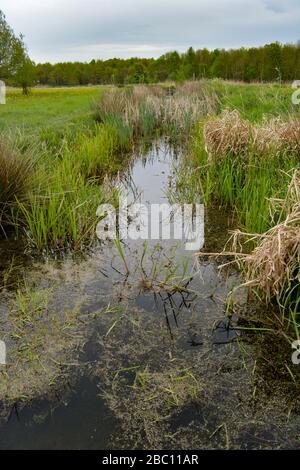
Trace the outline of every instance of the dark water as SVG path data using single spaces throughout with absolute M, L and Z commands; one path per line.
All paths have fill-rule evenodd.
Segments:
M 82 317 L 94 316 L 88 327 L 87 339 L 78 356 L 78 363 L 62 387 L 49 398 L 32 399 L 30 405 L 17 401 L 11 409 L 9 419 L 0 426 L 0 449 L 92 449 L 127 448 L 293 448 L 298 446 L 297 440 L 298 414 L 286 412 L 291 405 L 281 385 L 281 378 L 268 373 L 268 338 L 242 332 L 243 323 L 235 312 L 232 319 L 226 317 L 226 298 L 231 289 L 239 283 L 239 274 L 232 269 L 220 274 L 217 261 L 202 257 L 200 262 L 192 251 L 187 253 L 182 242 L 171 241 L 149 242 L 146 248 L 142 241 L 124 240 L 123 248 L 129 269 L 128 275 L 123 262 L 112 242 L 96 248 L 93 254 L 80 261 L 68 260 L 54 264 L 50 260 L 43 267 L 24 264 L 22 268 L 30 277 L 41 277 L 37 284 L 50 286 L 56 280 L 53 304 L 59 311 L 79 304 Z M 174 170 L 180 157 L 162 141 L 145 154 L 137 157 L 122 183 L 130 201 L 139 201 L 145 204 L 167 202 L 167 192 L 174 190 Z M 206 247 L 222 250 L 231 224 L 228 215 L 222 210 L 215 209 L 206 214 Z M 239 306 L 246 305 L 245 293 L 241 291 L 235 298 Z M 5 299 L 0 310 L 5 311 Z M 281 400 L 285 394 L 285 409 Z
M 54 403 L 46 400 L 37 403 L 20 411 L 14 408 L 7 424 L 2 427 L 0 435 L 2 449 L 48 449 L 52 450 L 59 449 L 105 449 L 108 438 L 114 427 L 114 418 L 106 410 L 103 402 L 99 397 L 99 390 L 96 384 L 84 376 L 76 385 L 75 390 L 70 390 L 69 395 L 62 400 L 58 400 Z

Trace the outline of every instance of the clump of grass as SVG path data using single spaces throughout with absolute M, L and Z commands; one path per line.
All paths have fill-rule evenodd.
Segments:
M 263 121 L 262 125 L 254 125 L 250 121 L 243 119 L 238 111 L 226 111 L 221 116 L 207 121 L 199 127 L 193 150 L 193 162 L 197 169 L 196 185 L 206 203 L 215 201 L 232 208 L 236 211 L 239 224 L 242 229 L 249 232 L 263 233 L 272 227 L 268 199 L 276 197 L 283 197 L 288 179 L 287 173 L 298 164 L 299 154 L 297 146 L 297 130 L 300 123 L 296 119 Z
M 149 89 L 143 86 L 138 86 L 131 89 L 118 90 L 114 88 L 103 94 L 100 101 L 96 104 L 95 118 L 97 122 L 113 125 L 116 129 L 127 128 L 132 138 L 138 135 L 145 135 L 149 132 L 152 132 L 155 125 L 153 121 L 153 113 L 150 113 L 149 103 L 147 103 L 147 99 L 151 94 L 157 104 L 157 93 L 150 88 Z M 149 117 L 152 124 L 149 130 Z
M 12 211 L 16 203 L 16 199 L 22 200 L 31 188 L 33 183 L 34 174 L 36 159 L 33 153 L 29 149 L 26 153 L 22 154 L 10 144 L 4 141 L 3 136 L 0 139 L 0 224 L 3 226 L 11 221 Z
M 250 288 L 258 290 L 262 298 L 268 303 L 274 300 L 282 307 L 287 301 L 299 310 L 298 305 L 300 301 L 300 261 L 300 171 L 296 170 L 289 185 L 287 193 L 284 199 L 274 200 L 271 212 L 272 220 L 278 219 L 278 223 L 265 233 L 258 235 L 248 235 L 248 238 L 255 239 L 257 246 L 251 253 L 243 256 L 243 263 L 246 269 L 247 284 Z M 238 239 L 241 234 L 237 233 Z
M 106 175 L 111 174 L 117 171 L 119 167 L 116 155 L 126 144 L 122 137 L 119 136 L 118 129 L 111 124 L 104 124 L 96 127 L 95 131 L 88 134 L 80 134 L 74 149 L 74 146 L 69 149 L 63 157 L 71 160 L 75 166 L 77 166 L 82 174 L 89 178 L 93 177 L 103 179 Z
M 205 146 L 209 156 L 209 160 L 214 160 L 229 155 L 242 157 L 246 155 L 249 149 L 249 144 L 252 139 L 252 127 L 250 122 L 242 119 L 239 112 L 236 110 L 233 111 L 225 110 L 221 116 L 206 123 L 203 130 Z
M 137 86 L 130 89 L 121 90 L 113 89 L 104 94 L 96 107 L 95 116 L 96 121 L 104 123 L 121 122 L 132 130 L 132 137 L 147 137 L 152 136 L 154 132 L 160 132 L 174 138 L 189 134 L 193 127 L 199 120 L 202 117 L 214 111 L 216 106 L 216 95 L 208 90 L 203 84 L 199 85 L 191 84 L 182 87 L 170 97 L 162 87 L 155 87 Z
M 209 156 L 209 160 L 215 160 L 229 155 L 240 158 L 247 158 L 252 152 L 259 156 L 267 154 L 274 155 L 290 153 L 300 155 L 300 120 L 295 118 L 290 117 L 288 120 L 284 120 L 280 117 L 269 120 L 265 119 L 262 125 L 254 125 L 249 121 L 242 118 L 238 110 L 225 110 L 220 116 L 205 123 L 203 131 L 205 146 Z
M 257 127 L 253 130 L 255 146 L 260 150 L 260 153 L 266 152 L 281 153 L 290 153 L 300 155 L 300 120 L 291 117 L 287 120 L 283 120 L 281 116 L 265 122 L 261 127 Z
M 102 94 L 100 101 L 96 104 L 95 117 L 99 122 L 105 122 L 108 117 L 112 115 L 122 115 L 126 111 L 128 91 L 120 90 L 116 88 L 113 88 Z
M 52 166 L 50 175 L 47 180 L 40 175 L 40 184 L 28 196 L 26 200 L 17 200 L 18 212 L 16 216 L 16 223 L 23 228 L 32 246 L 40 252 L 44 250 L 48 252 L 52 250 L 73 249 L 80 249 L 91 244 L 95 237 L 97 221 L 96 211 L 99 205 L 113 197 L 114 192 L 113 188 L 106 188 L 103 180 L 99 181 L 94 178 L 87 178 L 86 173 L 82 171 L 82 161 L 77 161 L 67 153 L 62 160 L 57 160 Z M 49 172 L 47 165 L 40 169 L 42 173 Z

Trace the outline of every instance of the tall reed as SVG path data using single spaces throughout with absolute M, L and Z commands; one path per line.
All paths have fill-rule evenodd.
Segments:
M 138 86 L 122 90 L 117 89 L 113 89 L 103 94 L 96 107 L 95 114 L 96 121 L 104 123 L 115 121 L 120 121 L 131 129 L 133 137 L 151 137 L 156 132 L 162 133 L 178 139 L 188 135 L 200 118 L 215 111 L 217 99 L 215 94 L 211 91 L 209 92 L 204 83 L 200 82 L 195 82 L 181 87 L 171 96 L 167 94 L 166 90 L 161 87 L 152 87 Z

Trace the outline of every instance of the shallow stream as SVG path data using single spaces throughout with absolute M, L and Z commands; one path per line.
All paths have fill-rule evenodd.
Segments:
M 16 324 L 13 341 L 7 340 L 8 380 L 5 367 L 1 368 L 2 387 L 0 391 L 3 405 L 0 432 L 0 449 L 103 449 L 124 448 L 162 449 L 299 448 L 300 422 L 293 385 L 283 364 L 273 366 L 274 338 L 265 334 L 244 330 L 245 323 L 236 312 L 229 318 L 226 304 L 227 294 L 240 283 L 239 275 L 234 269 L 218 270 L 222 261 L 207 257 L 198 258 L 195 252 L 186 251 L 182 242 L 165 240 L 148 242 L 124 240 L 121 254 L 113 243 L 100 244 L 89 254 L 80 259 L 48 260 L 44 264 L 14 254 L 16 270 L 24 285 L 36 293 L 37 299 L 27 299 L 27 306 L 37 316 L 46 311 L 46 319 L 39 320 L 39 330 L 20 346 L 20 323 Z M 135 158 L 120 182 L 131 200 L 149 204 L 167 202 L 167 194 L 177 189 L 175 172 L 181 156 L 161 140 Z M 217 252 L 223 249 L 231 224 L 229 215 L 222 209 L 215 208 L 208 211 L 205 217 L 205 250 Z M 11 303 L 17 288 L 14 283 L 6 287 L 0 305 L 2 335 L 8 339 L 8 324 L 13 313 Z M 2 271 L 13 270 L 9 241 L 1 245 Z M 245 314 L 253 308 L 246 303 L 246 293 L 241 290 L 236 293 L 236 303 Z M 33 329 L 31 317 L 22 323 L 22 328 Z M 19 362 L 11 364 L 10 351 L 14 361 L 23 354 Z M 54 315 L 61 323 L 53 323 Z

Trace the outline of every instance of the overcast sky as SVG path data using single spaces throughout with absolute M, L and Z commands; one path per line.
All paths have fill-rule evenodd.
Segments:
M 89 61 L 94 58 L 129 57 L 133 56 L 156 57 L 170 50 L 184 51 L 190 46 L 197 48 L 230 48 L 261 45 L 278 40 L 282 42 L 295 42 L 300 39 L 300 0 L 1 0 L 0 6 L 16 33 L 23 32 L 31 58 L 37 62 L 52 62 L 72 60 Z

